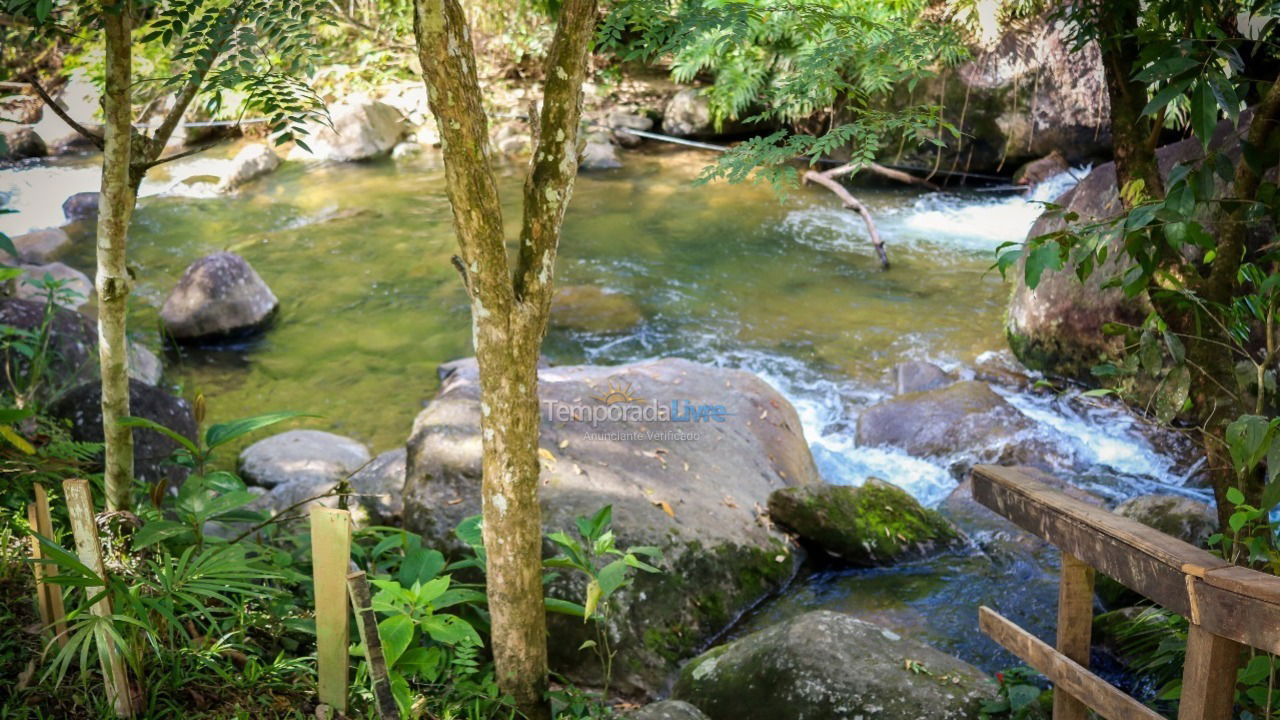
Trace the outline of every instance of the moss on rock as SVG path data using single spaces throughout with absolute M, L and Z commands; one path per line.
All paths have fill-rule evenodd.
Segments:
M 770 494 L 768 506 L 774 520 L 794 530 L 804 539 L 856 565 L 873 566 L 890 564 L 906 559 L 922 557 L 960 543 L 962 538 L 958 530 L 937 512 L 923 507 L 904 490 L 873 477 L 860 487 L 828 485 L 806 486 L 781 489 Z

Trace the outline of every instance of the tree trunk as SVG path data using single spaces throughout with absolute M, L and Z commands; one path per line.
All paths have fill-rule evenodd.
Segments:
M 1109 99 L 1114 158 L 1116 165 L 1117 187 L 1122 189 L 1137 181 L 1142 181 L 1145 196 L 1159 200 L 1165 194 L 1155 154 L 1155 135 L 1152 131 L 1152 120 L 1142 114 L 1147 102 L 1147 86 L 1133 78 L 1142 65 L 1139 43 L 1132 34 L 1138 26 L 1140 11 L 1138 0 L 1118 0 L 1100 3 L 1096 10 L 1102 63 Z
M 113 0 L 104 4 L 106 78 L 104 98 L 105 142 L 99 215 L 97 229 L 97 269 L 95 283 L 98 295 L 98 319 L 105 460 L 104 478 L 106 505 L 109 510 L 128 510 L 131 506 L 131 486 L 133 474 L 133 430 L 120 426 L 120 420 L 130 413 L 127 358 L 126 315 L 130 283 L 126 263 L 127 233 L 136 198 L 136 187 L 131 176 L 132 113 L 131 104 L 131 10 L 128 0 Z
M 461 268 L 471 303 L 474 344 L 480 371 L 483 449 L 482 511 L 487 565 L 487 591 L 492 619 L 492 647 L 500 689 L 513 697 L 521 713 L 533 720 L 548 719 L 546 625 L 542 581 L 542 521 L 538 500 L 540 415 L 537 392 L 537 362 L 549 315 L 555 257 L 563 218 L 577 170 L 576 149 L 581 90 L 596 12 L 596 0 L 567 0 L 547 58 L 544 100 L 531 171 L 526 183 L 523 225 L 514 276 L 507 257 L 499 199 L 490 160 L 486 117 L 483 110 L 469 28 L 458 0 L 415 0 L 415 36 L 431 107 L 441 131 L 447 185 L 460 251 Z

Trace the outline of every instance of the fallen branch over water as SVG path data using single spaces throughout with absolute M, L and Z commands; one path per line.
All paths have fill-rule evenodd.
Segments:
M 908 184 L 916 184 L 933 191 L 940 190 L 938 186 L 927 179 L 921 178 L 901 170 L 890 168 L 874 162 L 870 163 L 849 163 L 821 172 L 823 176 L 833 179 L 845 175 L 855 174 L 863 169 L 889 179 Z
M 861 216 L 867 227 L 871 241 L 876 250 L 882 269 L 887 270 L 890 265 L 883 241 L 880 237 L 869 210 L 859 201 L 837 180 L 830 174 L 847 166 L 843 166 L 824 172 L 809 170 L 802 175 L 802 182 L 814 182 L 825 187 L 839 197 L 845 207 L 854 210 Z

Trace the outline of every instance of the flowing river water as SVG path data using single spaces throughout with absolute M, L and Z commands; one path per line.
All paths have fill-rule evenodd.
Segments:
M 860 220 L 822 189 L 803 188 L 781 198 L 762 185 L 690 184 L 712 153 L 656 150 L 624 155 L 625 169 L 580 176 L 566 221 L 557 272 L 559 284 L 591 284 L 629 296 L 643 313 L 643 323 L 624 335 L 598 335 L 553 329 L 543 350 L 551 362 L 611 364 L 664 355 L 750 370 L 767 379 L 795 404 L 821 471 L 828 482 L 857 484 L 872 474 L 902 486 L 926 504 L 936 504 L 956 485 L 944 459 L 927 460 L 854 444 L 856 418 L 862 409 L 890 395 L 886 371 L 904 359 L 926 359 L 959 373 L 1004 348 L 1002 318 L 1010 287 L 989 267 L 998 244 L 1022 239 L 1042 206 L 1075 181 L 1067 174 L 1040 186 L 1031 196 L 964 191 L 929 193 L 899 188 L 860 188 L 857 195 L 870 207 L 888 246 L 893 269 L 880 271 Z M 136 335 L 158 348 L 157 309 L 188 263 L 212 251 L 231 248 L 248 259 L 282 301 L 272 330 L 239 346 L 166 357 L 166 374 L 188 396 L 206 394 L 212 421 L 273 410 L 298 410 L 322 416 L 309 425 L 355 437 L 380 452 L 404 443 L 415 415 L 437 390 L 436 365 L 469 354 L 470 312 L 450 258 L 455 252 L 442 168 L 435 152 L 408 161 L 307 167 L 293 162 L 234 196 L 213 196 L 207 183 L 173 180 L 217 173 L 234 147 L 175 165 L 147 182 L 135 217 L 128 253 L 139 278 L 130 318 Z M 858 613 L 993 670 L 1012 660 L 977 634 L 975 604 L 991 604 L 1041 634 L 1050 632 L 1056 595 L 1051 559 L 1005 567 L 974 554 L 876 571 L 828 570 L 813 573 L 748 618 L 745 629 L 821 606 Z M 1179 490 L 1187 470 L 1153 448 L 1130 415 L 1066 397 L 1003 389 L 1001 393 L 1094 468 L 1078 480 L 1114 500 L 1162 487 Z M 69 193 L 97 188 L 96 158 L 82 158 L 1 171 L 0 188 L 17 214 L 0 215 L 0 229 L 11 234 L 62 223 L 60 204 Z M 499 178 L 509 236 L 515 237 L 522 168 L 510 166 Z M 81 242 L 65 261 L 93 275 L 93 243 Z

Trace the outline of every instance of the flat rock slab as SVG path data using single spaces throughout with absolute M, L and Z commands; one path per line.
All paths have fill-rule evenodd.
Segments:
M 880 720 L 977 720 L 982 703 L 995 695 L 996 683 L 978 668 L 935 649 L 868 622 L 831 611 L 813 611 L 710 650 L 683 666 L 672 697 L 693 703 L 712 720 L 822 720 L 864 718 Z M 916 662 L 928 672 L 913 672 L 906 661 Z
M 611 504 L 618 546 L 655 545 L 663 549 L 665 574 L 640 576 L 617 596 L 621 610 L 610 626 L 620 658 L 614 680 L 619 690 L 655 696 L 680 660 L 762 598 L 784 585 L 798 565 L 798 553 L 764 516 L 768 495 L 778 488 L 820 482 L 796 412 L 778 392 L 751 373 L 706 366 L 679 359 L 664 359 L 619 366 L 552 367 L 539 369 L 539 394 L 542 402 L 540 495 L 545 531 L 572 530 L 576 516 L 591 516 Z M 453 531 L 462 519 L 480 513 L 481 455 L 481 407 L 477 365 L 471 360 L 452 363 L 438 395 L 416 419 L 409 443 L 405 498 L 405 527 L 423 534 L 426 544 L 447 550 L 459 548 Z M 580 619 L 552 617 L 552 665 L 578 682 L 598 682 L 598 661 L 578 648 L 593 632 Z M 548 593 L 580 602 L 584 583 L 567 578 Z M 700 423 L 669 419 L 720 406 L 722 422 L 705 415 Z M 626 418 L 670 409 L 674 402 L 679 412 L 666 420 Z
M 335 482 L 348 476 L 370 461 L 371 456 L 368 448 L 358 441 L 328 432 L 302 429 L 284 432 L 261 440 L 249 446 L 240 454 L 239 463 L 242 475 L 248 483 L 270 487 L 292 483 L 315 485 Z

